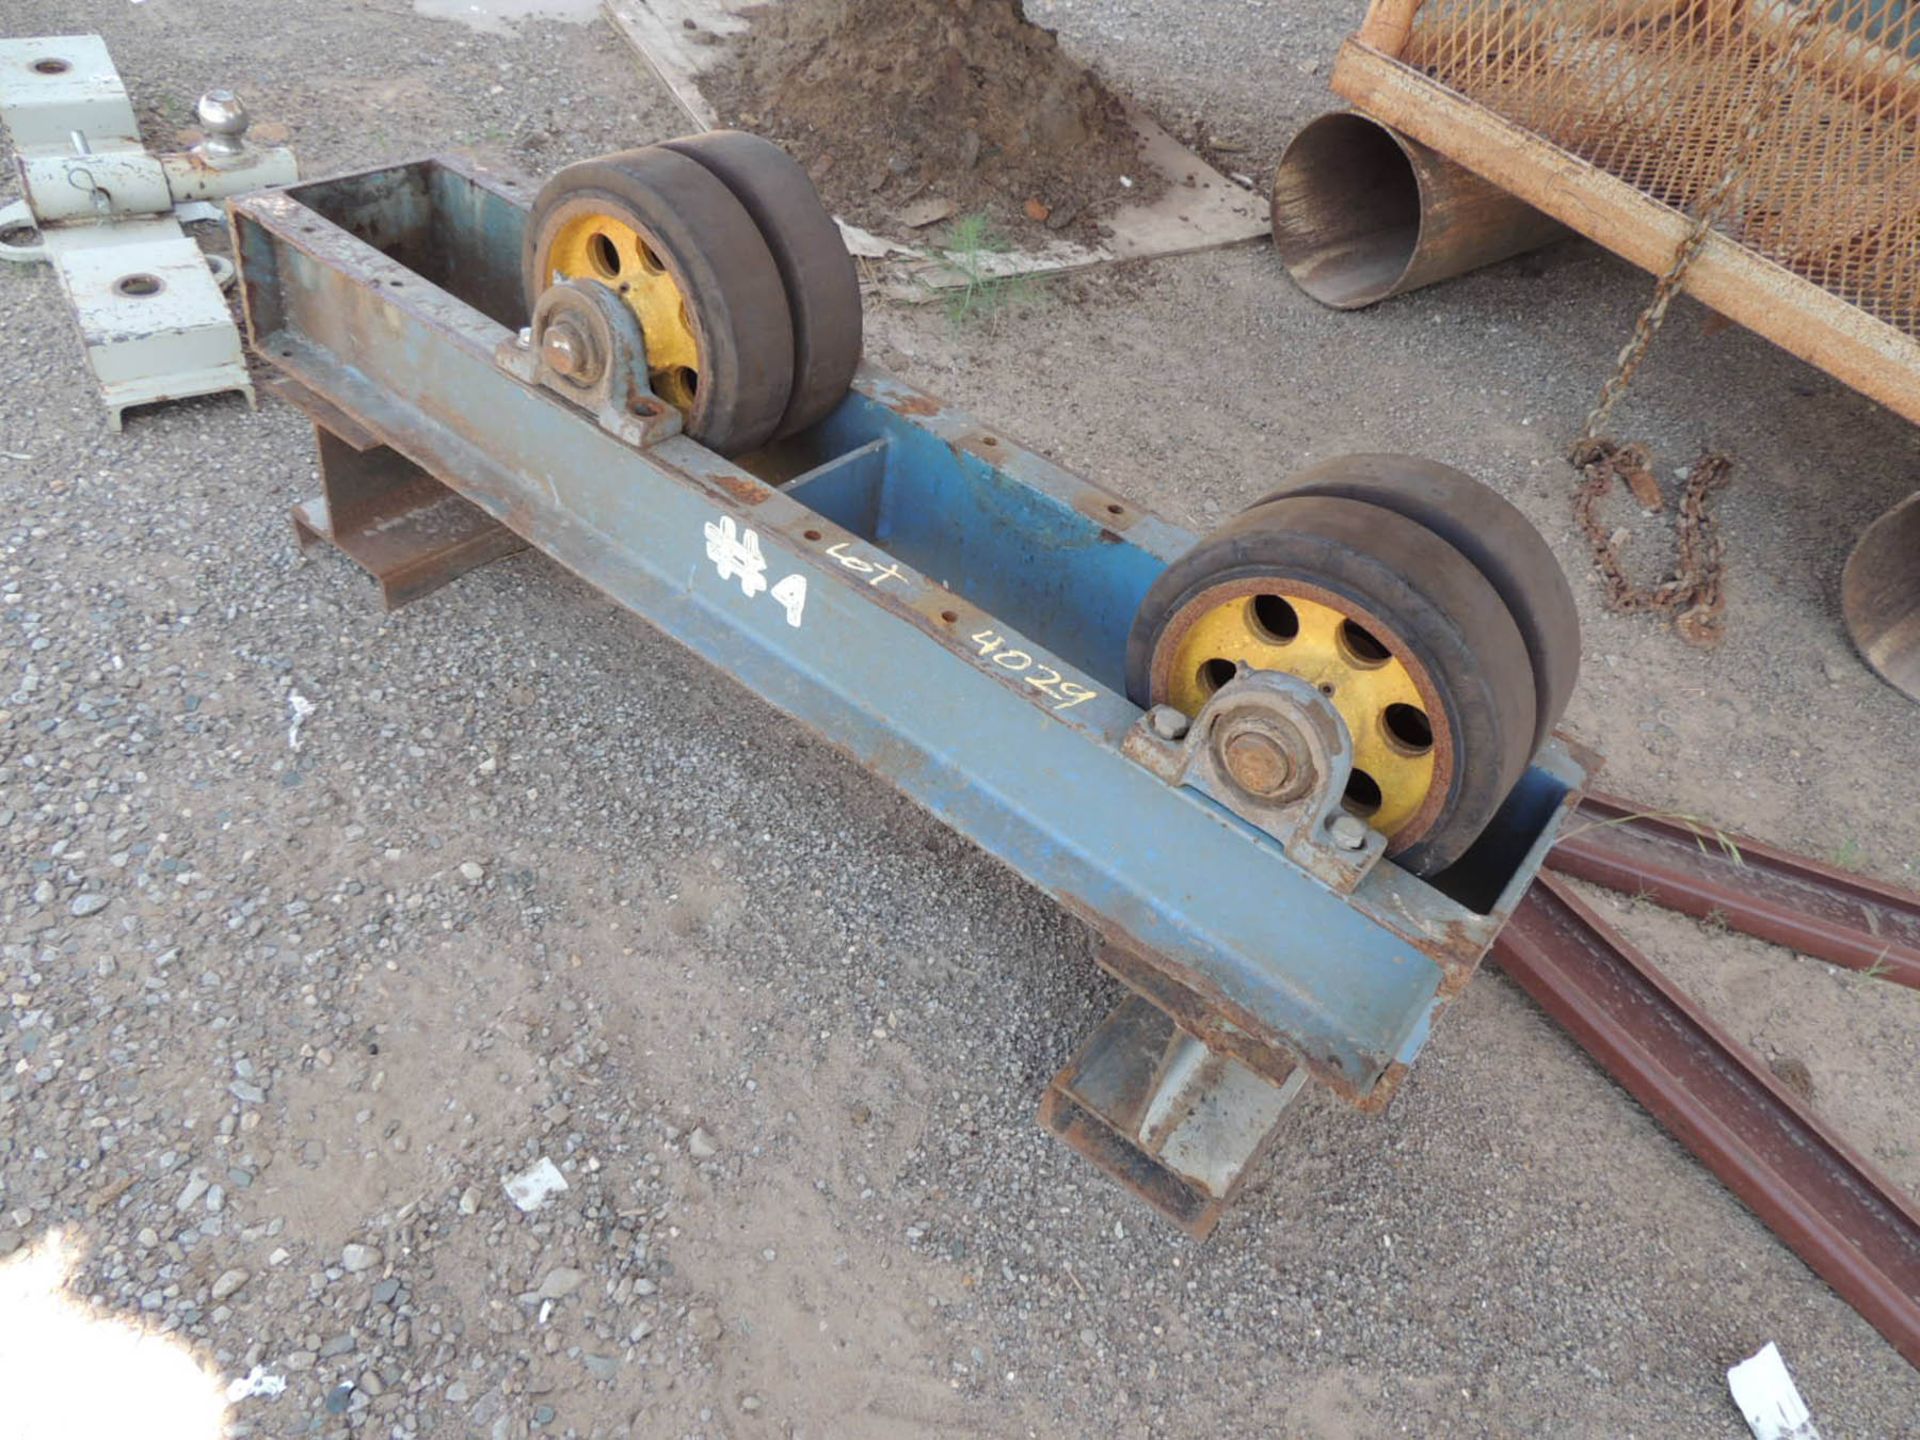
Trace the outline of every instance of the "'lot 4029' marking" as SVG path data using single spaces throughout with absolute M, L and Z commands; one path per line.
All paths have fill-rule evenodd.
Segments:
M 790 574 L 769 586 L 766 557 L 756 530 L 739 527 L 732 517 L 722 516 L 703 525 L 707 556 L 722 582 L 737 579 L 743 594 L 749 601 L 764 592 L 784 608 L 789 626 L 801 627 L 807 598 L 807 578 L 801 573 Z M 1068 679 L 1026 651 L 1008 646 L 1003 637 L 989 629 L 970 636 L 980 656 L 1048 696 L 1057 712 L 1096 698 L 1099 692 Z M 848 553 L 844 542 L 838 542 L 826 552 L 840 566 L 866 578 L 867 585 L 878 586 L 888 579 L 905 579 L 905 574 L 896 564 L 879 564 Z
M 1097 691 L 1066 679 L 1055 669 L 1038 661 L 1027 651 L 1007 647 L 1002 637 L 991 629 L 973 634 L 970 638 L 980 653 L 998 667 L 1021 675 L 1023 681 L 1058 701 L 1053 707 L 1057 712 L 1097 697 Z

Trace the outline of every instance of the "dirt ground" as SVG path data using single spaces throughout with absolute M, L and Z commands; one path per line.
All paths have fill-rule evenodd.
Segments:
M 255 1376 L 226 1433 L 257 1436 L 1300 1436 L 1740 1437 L 1723 1370 L 1774 1339 L 1828 1437 L 1920 1436 L 1920 1378 L 1498 974 L 1482 975 L 1446 1016 L 1388 1115 L 1366 1119 L 1315 1093 L 1210 1243 L 1179 1239 L 1031 1123 L 1040 1088 L 1113 1001 L 1086 930 L 866 774 L 539 557 L 519 556 L 389 617 L 348 564 L 296 555 L 286 511 L 314 487 L 310 426 L 277 401 L 197 400 L 106 427 L 50 276 L 0 268 L 0 972 L 0 1250 L 45 1258 L 60 1231 L 91 1334 L 134 1323 L 222 1387 Z M 1575 242 L 1368 311 L 1335 315 L 1303 298 L 1259 245 L 1041 285 L 984 323 L 956 329 L 937 307 L 871 307 L 870 357 L 1182 524 L 1212 526 L 1307 462 L 1354 448 L 1419 450 L 1488 478 L 1538 522 L 1573 575 L 1588 628 L 1570 729 L 1607 754 L 1610 788 L 1909 884 L 1920 882 L 1917 713 L 1850 653 L 1834 595 L 1851 536 L 1920 481 L 1920 434 L 1822 375 L 1682 304 L 1620 420 L 1675 467 L 1712 443 L 1740 467 L 1722 505 L 1730 559 L 1728 640 L 1702 655 L 1645 620 L 1602 613 L 1572 525 L 1562 452 L 1648 290 L 1645 276 Z M 462 25 L 388 0 L 316 0 L 272 14 L 238 0 L 10 0 L 8 33 L 102 32 L 157 143 L 219 82 L 289 128 L 310 174 L 464 145 L 537 172 L 681 129 L 668 98 L 591 14 Z M 1599 901 L 1738 1036 L 1808 1069 L 1815 1106 L 1912 1194 L 1920 1187 L 1920 996 L 1616 900 Z M 1256 0 L 1055 0 L 1029 9 L 1112 81 L 1261 173 L 1293 126 L 1325 106 L 1325 68 L 1359 7 Z M 75 1345 L 29 1368 L 0 1283 L 0 1416 L 51 1394 L 55 1435 L 123 1434 L 80 1419 L 133 1375 Z M 546 1156 L 569 1188 L 526 1216 L 500 1184 Z
M 1006 240 L 1045 239 L 1048 230 L 1092 233 L 1103 216 L 1123 201 L 1151 201 L 1166 180 L 1142 167 L 1138 139 L 1119 102 L 1081 60 L 1061 49 L 1052 33 L 1026 19 L 1017 0 L 795 0 L 751 10 L 749 30 L 728 43 L 730 61 L 702 82 L 729 122 L 776 139 L 802 162 L 836 215 L 878 232 L 908 237 L 931 216 L 983 215 Z

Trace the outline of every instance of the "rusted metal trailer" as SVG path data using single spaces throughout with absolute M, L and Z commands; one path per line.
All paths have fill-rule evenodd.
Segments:
M 1920 8 L 1898 0 L 1378 0 L 1338 55 L 1331 87 L 1361 113 L 1321 117 L 1298 134 L 1278 169 L 1273 227 L 1282 258 L 1309 294 L 1340 307 L 1366 304 L 1494 261 L 1573 230 L 1659 276 L 1685 252 L 1684 291 L 1910 420 L 1920 422 L 1920 117 Z M 1859 651 L 1888 682 L 1920 699 L 1920 496 L 1885 514 L 1862 535 L 1841 579 L 1844 621 Z

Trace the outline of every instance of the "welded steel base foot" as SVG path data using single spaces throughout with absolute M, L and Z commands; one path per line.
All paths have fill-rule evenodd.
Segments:
M 378 580 L 387 611 L 420 598 L 470 570 L 525 548 L 523 539 L 395 451 L 354 426 L 344 435 L 316 421 L 323 494 L 294 506 L 293 522 L 302 550 L 324 541 L 340 550 Z
M 1253 1165 L 1271 1143 L 1284 1112 L 1305 1083 L 1306 1071 L 1297 1068 L 1278 1086 L 1181 1031 L 1166 1013 L 1136 995 L 1118 1006 L 1052 1081 L 1039 1110 L 1039 1123 L 1196 1239 L 1208 1236 Z

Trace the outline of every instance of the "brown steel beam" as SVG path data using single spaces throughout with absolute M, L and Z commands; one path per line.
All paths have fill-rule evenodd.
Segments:
M 1546 861 L 1551 869 L 1622 893 L 1646 896 L 1661 906 L 1788 947 L 1800 953 L 1920 989 L 1920 895 L 1885 886 L 1744 837 L 1729 835 L 1702 824 L 1643 812 L 1628 802 L 1589 792 Z
M 1492 949 L 1493 958 L 1639 1102 L 1690 1149 L 1788 1245 L 1916 1366 L 1920 1366 L 1920 1213 L 1698 1008 L 1557 879 L 1542 873 Z

